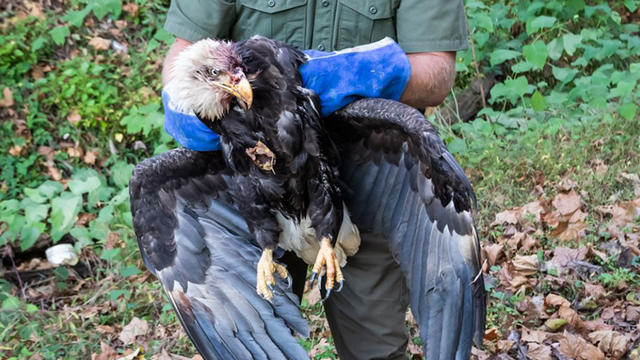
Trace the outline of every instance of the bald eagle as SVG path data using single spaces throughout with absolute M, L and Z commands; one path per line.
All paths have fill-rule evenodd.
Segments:
M 468 359 L 472 341 L 480 345 L 484 329 L 485 303 L 479 244 L 472 217 L 475 196 L 466 176 L 424 116 L 412 108 L 393 101 L 377 99 L 360 100 L 339 111 L 324 124 L 320 120 L 318 98 L 302 86 L 297 69 L 304 61 L 304 54 L 291 47 L 259 36 L 237 44 L 207 39 L 190 46 L 176 62 L 166 88 L 179 110 L 191 110 L 209 127 L 221 135 L 222 151 L 201 153 L 180 148 L 139 163 L 129 183 L 134 227 L 144 263 L 162 284 L 187 333 L 205 359 L 304 359 L 308 357 L 291 332 L 308 336 L 309 329 L 298 308 L 306 271 L 305 264 L 291 260 L 288 269 L 275 261 L 283 249 L 291 250 L 313 267 L 314 274 L 326 273 L 326 293 L 343 278 L 339 268 L 360 246 L 359 230 L 384 235 L 411 291 L 411 308 L 419 325 L 427 359 Z M 293 290 L 288 276 L 293 275 Z

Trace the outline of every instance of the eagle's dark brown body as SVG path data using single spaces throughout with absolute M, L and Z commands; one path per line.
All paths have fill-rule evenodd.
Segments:
M 244 216 L 255 238 L 263 248 L 276 248 L 281 229 L 273 212 L 278 211 L 285 217 L 299 221 L 308 215 L 318 238 L 327 237 L 335 241 L 342 221 L 343 213 L 342 201 L 337 181 L 337 153 L 321 123 L 319 99 L 314 93 L 302 87 L 302 81 L 297 69 L 305 61 L 303 53 L 288 45 L 261 37 L 255 37 L 236 44 L 244 72 L 251 81 L 254 97 L 254 102 L 250 109 L 244 110 L 240 105 L 232 105 L 231 110 L 220 119 L 209 119 L 196 113 L 202 121 L 221 136 L 222 150 L 226 163 L 234 172 L 234 182 L 230 193 L 236 205 Z M 267 168 L 261 167 L 247 152 L 263 143 L 275 155 Z

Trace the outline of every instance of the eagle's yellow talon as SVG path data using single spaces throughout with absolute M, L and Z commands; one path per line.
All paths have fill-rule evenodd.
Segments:
M 325 288 L 327 291 L 327 295 L 325 298 L 330 294 L 336 282 L 340 283 L 340 289 L 341 291 L 344 278 L 340 266 L 330 241 L 327 237 L 322 237 L 320 248 L 313 269 L 313 273 L 311 279 L 312 284 L 318 274 L 319 275 L 318 282 L 318 286 L 321 287 L 322 275 L 322 270 L 324 269 L 326 273 Z
M 258 294 L 262 296 L 267 300 L 271 300 L 273 297 L 273 287 L 275 284 L 274 272 L 277 272 L 279 276 L 284 279 L 289 277 L 287 270 L 283 265 L 278 264 L 273 261 L 273 254 L 271 249 L 264 249 L 261 257 L 257 265 L 257 282 L 256 289 Z

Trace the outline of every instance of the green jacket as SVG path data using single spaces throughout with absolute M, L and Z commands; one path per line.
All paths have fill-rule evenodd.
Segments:
M 467 49 L 467 29 L 462 0 L 230 0 L 172 0 L 165 25 L 165 29 L 176 36 L 191 41 L 196 41 L 206 37 L 231 39 L 237 41 L 258 34 L 294 45 L 302 49 L 314 49 L 332 51 L 376 41 L 388 36 L 396 40 L 407 53 L 430 51 L 453 51 Z

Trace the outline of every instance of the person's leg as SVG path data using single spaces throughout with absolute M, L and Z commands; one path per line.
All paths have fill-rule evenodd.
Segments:
M 409 300 L 409 295 L 404 278 L 398 265 L 393 259 L 388 246 L 388 241 L 380 235 L 361 233 L 362 241 L 359 252 L 354 257 L 349 257 L 343 271 L 345 278 L 344 287 L 340 293 L 332 292 L 325 304 L 325 310 L 339 357 L 343 360 L 388 359 L 406 359 L 406 351 L 408 336 L 405 321 L 405 315 Z

